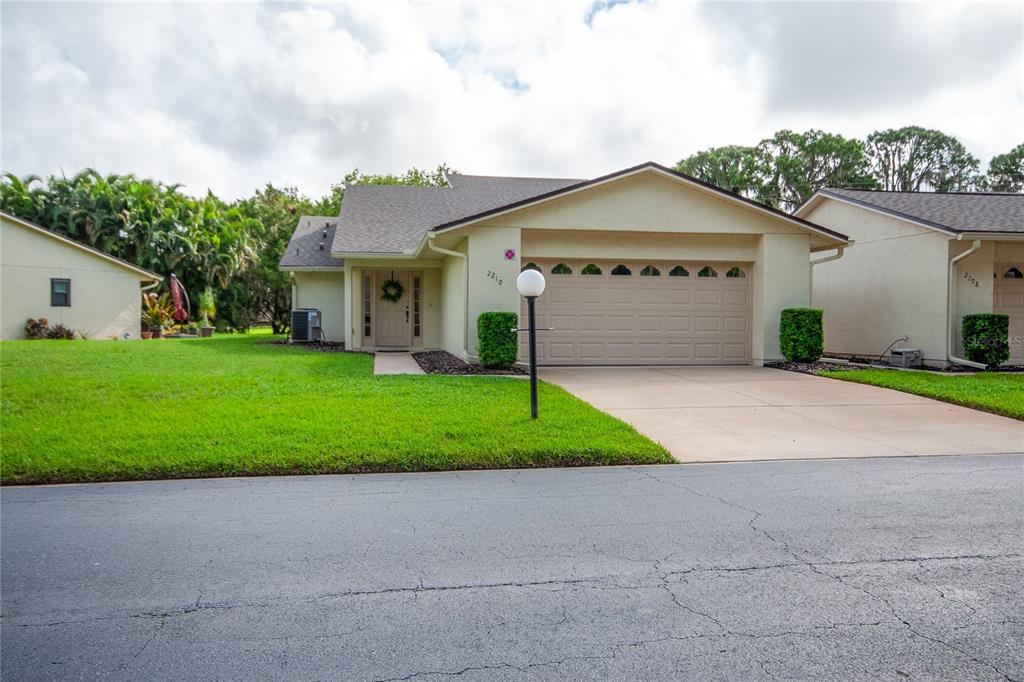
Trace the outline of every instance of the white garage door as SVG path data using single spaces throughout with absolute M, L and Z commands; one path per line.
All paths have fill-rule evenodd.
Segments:
M 1017 365 L 1024 365 L 1024 264 L 1003 264 L 996 267 L 996 275 L 994 289 L 994 301 L 993 312 L 1007 314 L 1010 318 L 1009 325 L 1010 357 L 1006 364 Z
M 538 332 L 538 361 L 548 365 L 723 364 L 750 364 L 751 268 L 747 263 L 628 261 L 523 258 L 526 266 L 541 269 L 547 281 L 546 291 L 537 301 L 538 328 L 554 327 L 554 331 Z

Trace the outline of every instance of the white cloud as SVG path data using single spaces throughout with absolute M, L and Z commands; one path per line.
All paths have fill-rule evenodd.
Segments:
M 1024 104 L 1020 27 L 1021 9 L 985 6 L 912 9 L 872 4 L 872 16 L 857 15 L 856 41 L 834 29 L 834 17 L 805 5 L 759 8 L 756 23 L 728 15 L 751 6 L 699 6 L 680 3 L 603 3 L 587 24 L 592 2 L 449 5 L 370 3 L 339 5 L 160 4 L 4 4 L 3 9 L 2 167 L 17 174 L 71 172 L 90 165 L 104 172 L 131 172 L 183 184 L 194 194 L 210 188 L 227 198 L 246 194 L 267 181 L 295 185 L 309 194 L 320 194 L 355 166 L 371 173 L 447 163 L 466 172 L 587 177 L 651 159 L 669 163 L 700 148 L 731 143 L 753 143 L 782 127 L 827 129 L 852 135 L 913 123 L 937 127 L 958 136 L 982 161 L 1021 142 Z M 878 41 L 896 41 L 900 27 L 916 18 L 929 29 L 878 56 Z M 887 69 L 873 88 L 866 62 L 872 53 Z M 812 51 L 832 46 L 825 57 Z

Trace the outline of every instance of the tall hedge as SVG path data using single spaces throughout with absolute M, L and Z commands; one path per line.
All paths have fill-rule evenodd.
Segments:
M 782 310 L 780 326 L 780 345 L 783 356 L 790 362 L 813 362 L 819 359 L 823 352 L 823 313 L 822 309 L 804 308 L 790 308 Z
M 984 364 L 988 367 L 997 367 L 1006 361 L 1009 357 L 1009 316 L 1005 314 L 985 313 L 965 315 L 962 324 L 962 331 L 965 356 L 969 360 Z
M 518 314 L 511 312 L 484 312 L 478 316 L 477 324 L 479 341 L 478 350 L 480 364 L 486 367 L 497 367 L 510 365 L 515 362 L 518 356 L 518 334 L 514 331 L 518 324 Z

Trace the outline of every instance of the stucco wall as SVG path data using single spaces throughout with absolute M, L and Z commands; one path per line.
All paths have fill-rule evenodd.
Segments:
M 959 357 L 963 357 L 962 328 L 963 315 L 992 312 L 994 299 L 994 283 L 993 278 L 995 247 L 995 242 L 982 241 L 980 249 L 964 259 L 958 262 L 955 276 L 957 285 L 956 298 L 956 317 L 954 321 L 955 351 Z M 972 247 L 972 242 L 967 240 L 949 240 L 949 259 Z
M 62 324 L 93 339 L 124 338 L 138 339 L 140 334 L 141 298 L 140 292 L 141 276 L 102 258 L 6 220 L 1 220 L 0 228 L 0 339 L 23 339 L 26 319 L 44 317 L 52 324 Z M 71 307 L 50 307 L 50 278 L 71 279 Z
M 525 228 L 542 228 L 655 232 L 736 234 L 763 233 L 806 234 L 804 230 L 715 194 L 696 189 L 657 173 L 647 172 L 567 195 L 562 198 L 493 218 L 479 224 L 490 226 L 519 226 Z
M 441 273 L 442 314 L 441 344 L 443 349 L 462 358 L 466 353 L 466 263 L 465 259 L 448 255 L 443 261 Z M 451 249 L 465 254 L 469 248 L 465 240 Z
M 516 280 L 520 272 L 521 229 L 513 227 L 491 227 L 475 229 L 468 242 L 469 291 L 468 342 L 469 357 L 474 358 L 478 355 L 477 318 L 483 312 L 501 311 L 519 312 L 520 300 L 516 285 Z M 513 255 L 511 259 L 504 257 L 510 249 Z
M 296 271 L 293 275 L 295 284 L 295 300 L 293 300 L 293 308 L 318 308 L 322 314 L 324 336 L 329 341 L 340 342 L 345 340 L 345 284 L 344 271 L 333 272 Z
M 1014 242 L 1006 241 L 1004 242 L 995 242 L 994 251 L 994 258 L 996 263 L 1017 263 L 1024 262 L 1024 242 Z
M 782 359 L 779 341 L 779 324 L 782 310 L 792 307 L 807 307 L 810 301 L 809 280 L 809 240 L 807 235 L 766 234 L 761 237 L 753 270 L 752 357 L 754 364 L 761 364 L 766 361 Z
M 903 345 L 921 349 L 925 359 L 940 363 L 945 361 L 948 248 L 947 237 L 933 230 L 837 201 L 824 200 L 807 217 L 811 221 L 846 234 L 855 241 L 841 259 L 816 266 L 813 271 L 813 305 L 824 309 L 826 351 L 877 357 L 897 338 L 909 334 L 910 340 Z
M 525 258 L 555 258 L 571 256 L 580 258 L 671 259 L 752 262 L 757 256 L 759 239 L 757 235 L 725 234 L 678 234 L 564 230 L 527 229 L 522 231 L 522 253 Z
M 422 271 L 423 275 L 423 300 L 422 323 L 422 346 L 426 349 L 438 349 L 442 347 L 442 331 L 443 315 L 441 293 L 441 285 L 442 273 L 440 269 L 435 268 Z

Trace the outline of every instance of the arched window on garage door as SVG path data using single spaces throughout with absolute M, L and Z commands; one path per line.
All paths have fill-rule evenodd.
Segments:
M 564 263 L 559 263 L 551 268 L 551 274 L 560 275 L 571 275 L 572 271 L 571 267 Z
M 541 273 L 541 269 L 536 263 L 530 262 L 522 267 L 521 271 L 531 270 L 535 270 Z
M 620 264 L 612 268 L 611 275 L 616 276 L 629 276 L 632 274 L 630 269 L 624 264 Z
M 1010 267 L 1002 276 L 1007 279 L 1024 279 L 1024 273 L 1019 269 L 1015 267 Z
M 680 265 L 677 265 L 670 270 L 669 275 L 671 277 L 688 277 L 689 273 L 687 269 Z
M 698 277 L 705 278 L 717 278 L 718 274 L 716 270 L 709 266 L 704 266 L 698 273 Z
M 603 270 L 594 263 L 590 263 L 583 267 L 580 271 L 582 275 L 601 275 Z
M 661 275 L 660 270 L 656 267 L 652 265 L 646 265 L 640 272 L 640 276 L 652 276 L 656 277 Z
M 745 278 L 746 274 L 742 268 L 735 266 L 731 268 L 726 272 L 726 278 Z

